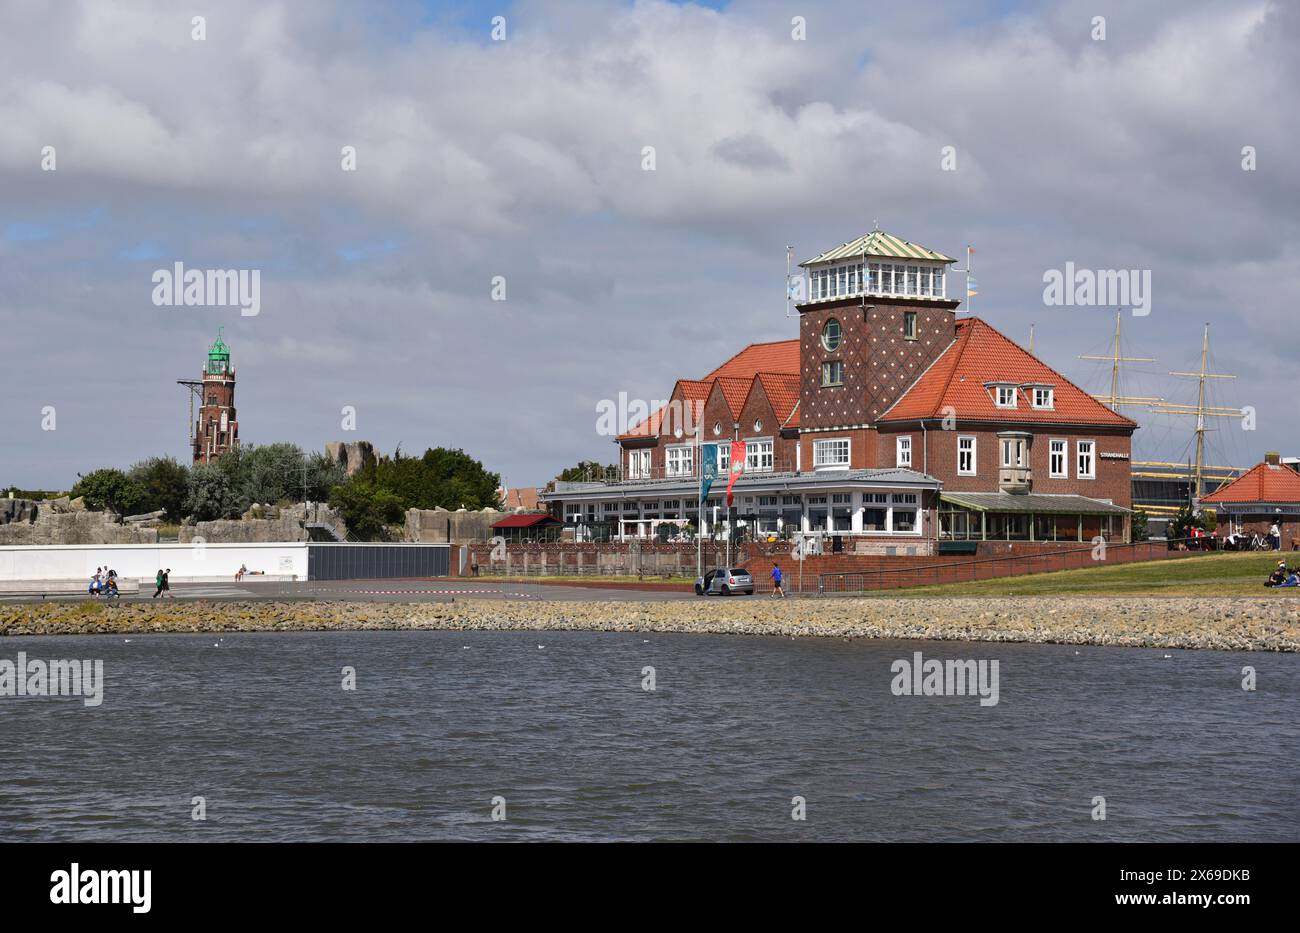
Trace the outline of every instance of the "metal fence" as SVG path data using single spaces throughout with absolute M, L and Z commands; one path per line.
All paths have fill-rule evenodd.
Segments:
M 443 544 L 309 543 L 308 548 L 308 580 L 376 579 L 440 577 L 449 575 L 450 546 Z

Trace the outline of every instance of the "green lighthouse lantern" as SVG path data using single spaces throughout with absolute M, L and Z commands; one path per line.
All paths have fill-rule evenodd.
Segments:
M 206 371 L 209 374 L 228 374 L 230 370 L 230 355 L 229 350 L 222 338 L 221 328 L 219 328 L 218 336 L 209 349 Z

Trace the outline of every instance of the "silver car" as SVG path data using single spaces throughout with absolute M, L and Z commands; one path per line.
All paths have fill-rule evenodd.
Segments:
M 721 595 L 725 596 L 737 593 L 747 595 L 754 594 L 754 582 L 749 572 L 741 568 L 719 568 L 707 572 L 695 581 L 695 591 L 697 595 Z

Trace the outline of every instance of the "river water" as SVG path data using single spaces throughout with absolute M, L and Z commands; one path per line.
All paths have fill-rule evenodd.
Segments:
M 0 697 L 0 841 L 287 840 L 1102 840 L 1107 841 L 1300 840 L 1300 659 L 1293 655 L 977 643 L 572 632 L 369 632 L 46 637 L 0 639 L 0 659 L 101 659 L 105 694 L 98 708 L 69 697 Z M 926 658 L 998 660 L 998 703 L 983 706 L 977 696 L 895 696 L 891 664 L 919 652 Z M 1245 666 L 1256 670 L 1257 690 L 1241 689 Z M 356 690 L 342 689 L 345 666 L 356 671 Z M 199 796 L 207 819 L 193 819 Z

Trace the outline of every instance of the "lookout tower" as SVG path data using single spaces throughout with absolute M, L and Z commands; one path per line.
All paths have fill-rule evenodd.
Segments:
M 219 328 L 219 334 L 209 349 L 207 362 L 202 373 L 201 390 L 201 404 L 194 434 L 193 459 L 194 463 L 208 463 L 216 460 L 231 448 L 238 446 L 238 423 L 234 404 L 235 372 L 231 365 L 229 348 L 224 342 Z

